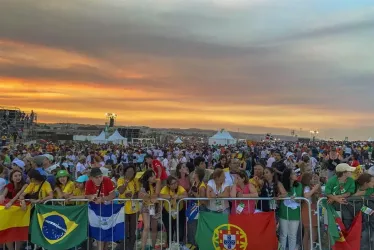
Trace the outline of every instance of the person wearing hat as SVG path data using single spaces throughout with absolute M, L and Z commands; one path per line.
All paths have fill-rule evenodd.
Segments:
M 113 184 L 110 178 L 103 175 L 102 171 L 98 168 L 92 168 L 90 174 L 90 179 L 87 181 L 85 190 L 85 194 L 86 198 L 98 204 L 113 200 L 115 197 L 115 189 Z
M 325 189 L 325 193 L 328 199 L 329 203 L 333 203 L 335 202 L 341 204 L 347 204 L 346 198 L 350 196 L 355 193 L 355 182 L 351 176 L 355 169 L 356 168 L 352 167 L 345 163 L 341 163 L 336 166 L 336 174 L 331 178 L 327 181 Z
M 75 188 L 75 187 L 74 183 L 70 180 L 70 177 L 69 173 L 65 170 L 60 170 L 57 172 L 56 179 L 56 186 L 54 192 L 55 190 L 55 197 L 59 199 L 64 199 L 69 198 L 72 194 Z
M 72 194 L 68 199 L 68 200 L 75 199 L 85 199 L 85 189 L 86 183 L 89 179 L 90 178 L 86 175 L 80 175 L 75 181 L 75 186 L 74 190 Z M 86 202 L 76 202 L 75 205 L 82 205 Z

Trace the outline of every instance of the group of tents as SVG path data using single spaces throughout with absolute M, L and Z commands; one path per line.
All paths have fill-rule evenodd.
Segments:
M 103 130 L 98 136 L 91 139 L 91 142 L 97 144 L 102 144 L 109 143 L 127 145 L 127 138 L 124 137 L 116 130 L 112 135 L 107 138 L 106 139 L 106 134 Z

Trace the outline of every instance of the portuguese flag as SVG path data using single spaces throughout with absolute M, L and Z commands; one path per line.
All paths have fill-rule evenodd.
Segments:
M 231 215 L 219 213 L 207 212 L 200 212 L 198 222 L 198 227 L 196 237 L 196 241 L 198 245 L 199 249 L 210 250 L 222 249 L 239 250 L 251 249 L 272 250 L 278 250 L 278 243 L 276 233 L 275 216 L 274 212 L 265 212 L 248 215 Z
M 0 245 L 8 242 L 23 241 L 28 241 L 28 236 L 30 220 L 30 215 L 31 207 L 28 205 L 26 211 L 22 209 L 18 203 L 18 205 L 14 205 L 7 209 L 6 209 L 4 205 L 0 205 Z
M 326 209 L 328 220 L 328 228 L 329 236 L 332 247 L 333 250 L 355 250 L 360 249 L 361 238 L 362 222 L 362 212 L 360 211 L 355 217 L 349 229 L 346 229 L 341 219 L 336 211 L 333 206 L 324 202 L 324 205 Z

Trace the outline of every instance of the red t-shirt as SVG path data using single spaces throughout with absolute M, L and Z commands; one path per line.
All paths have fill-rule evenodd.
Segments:
M 113 184 L 110 178 L 104 176 L 103 178 L 102 185 L 100 192 L 100 196 L 107 196 L 115 189 Z M 96 186 L 92 180 L 88 180 L 85 186 L 85 195 L 91 195 L 98 194 L 100 186 Z
M 353 160 L 355 161 L 352 161 L 351 165 L 352 167 L 356 167 L 360 165 L 360 162 L 357 160 Z
M 17 191 L 15 189 L 14 185 L 12 183 L 8 183 L 6 186 L 6 187 L 8 190 L 8 192 L 6 198 L 8 199 L 12 199 L 17 195 Z
M 152 164 L 152 168 L 156 174 L 156 178 L 162 180 L 166 180 L 167 178 L 166 170 L 165 169 L 162 165 L 160 161 L 156 160 L 153 160 Z M 160 166 L 162 170 L 161 173 L 158 173 L 158 167 Z

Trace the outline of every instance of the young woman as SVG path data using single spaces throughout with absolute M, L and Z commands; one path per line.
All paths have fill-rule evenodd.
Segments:
M 70 179 L 70 176 L 67 170 L 61 170 L 57 173 L 56 178 L 56 186 L 54 192 L 55 190 L 55 197 L 58 199 L 66 199 L 70 197 L 72 195 L 75 188 L 74 181 L 73 183 Z
M 26 206 L 25 199 L 30 199 L 31 203 L 39 203 L 43 204 L 44 202 L 48 200 L 53 199 L 53 191 L 50 184 L 46 180 L 45 176 L 41 175 L 38 170 L 30 170 L 28 174 L 29 180 L 30 178 L 30 183 L 22 193 L 19 198 L 21 201 L 22 208 Z
M 241 197 L 246 198 L 256 198 L 258 197 L 258 193 L 254 186 L 250 183 L 247 175 L 245 171 L 243 170 L 242 170 L 237 173 L 234 184 L 231 188 L 230 196 L 233 198 Z M 237 200 L 232 203 L 231 214 L 245 214 L 245 215 L 254 213 L 255 209 L 255 205 L 256 203 L 253 199 L 252 201 L 246 200 Z
M 207 209 L 213 212 L 220 212 L 229 214 L 229 204 L 227 200 L 221 201 L 223 200 L 219 200 L 219 198 L 229 198 L 230 196 L 230 188 L 225 182 L 225 174 L 224 170 L 217 168 L 219 169 L 215 169 L 212 175 L 212 179 L 208 181 L 207 190 L 207 198 L 216 198 L 215 200 L 211 200 L 208 205 Z
M 167 242 L 169 242 L 170 236 L 173 240 L 173 236 L 177 234 L 177 230 L 179 231 L 179 240 L 181 243 L 183 242 L 185 225 L 186 216 L 185 215 L 184 202 L 181 202 L 179 206 L 179 210 L 177 210 L 177 203 L 179 199 L 187 198 L 187 193 L 185 189 L 178 183 L 178 179 L 170 175 L 167 179 L 167 186 L 163 187 L 160 193 L 160 197 L 169 200 L 171 205 L 171 211 L 169 211 L 169 204 L 165 202 L 162 215 L 162 219 L 167 231 Z M 169 232 L 169 215 L 171 212 L 172 222 L 171 220 L 172 226 L 172 230 L 173 231 Z M 177 229 L 177 216 L 179 212 L 179 228 Z
M 300 223 L 300 206 L 299 202 L 297 202 L 291 199 L 292 200 L 285 200 L 281 202 L 279 213 L 280 223 L 280 241 L 281 249 L 285 250 L 287 245 L 287 238 L 288 240 L 288 249 L 296 249 L 297 237 L 298 230 Z M 302 185 L 297 182 L 297 177 L 292 169 L 287 168 L 283 173 L 282 178 L 282 185 L 280 189 L 281 194 L 287 193 L 287 196 L 292 198 L 299 197 L 303 197 Z
M 137 199 L 138 195 L 140 189 L 139 182 L 135 180 L 136 172 L 135 165 L 131 164 L 123 169 L 122 177 L 119 178 L 117 184 L 117 189 L 119 193 L 119 199 Z M 136 229 L 138 218 L 137 214 L 139 211 L 139 203 L 132 201 L 125 201 L 125 228 L 126 230 L 125 235 L 127 235 L 125 245 L 127 249 L 134 249 L 136 241 Z M 124 249 L 123 245 L 120 249 Z
M 89 179 L 87 175 L 82 175 L 78 177 L 78 178 L 75 182 L 75 186 L 74 190 L 72 194 L 68 199 L 68 200 L 73 199 L 85 199 L 85 185 L 86 183 Z M 86 202 L 76 202 L 75 205 L 82 205 Z
M 278 176 L 273 168 L 265 168 L 264 173 L 264 183 L 263 185 L 259 196 L 265 198 L 271 198 L 276 199 L 280 193 L 279 188 L 279 186 L 283 185 L 278 181 Z M 277 202 L 274 200 L 262 200 L 258 202 L 258 209 L 264 212 L 275 211 L 277 207 Z
M 321 187 L 317 176 L 310 173 L 304 173 L 301 178 L 301 182 L 303 189 L 303 193 L 304 197 L 310 201 L 311 205 L 312 227 L 312 237 L 313 235 L 312 241 L 316 243 L 317 237 L 317 218 L 316 214 L 317 204 L 318 199 L 321 192 Z M 304 230 L 303 245 L 303 249 L 310 250 L 310 236 L 311 234 L 310 229 L 309 214 L 309 210 L 307 205 L 304 201 L 302 204 L 302 221 Z
M 357 190 L 354 196 L 373 196 L 374 192 L 374 177 L 368 173 L 362 173 L 358 178 L 356 182 L 356 186 Z
M 9 209 L 18 198 L 22 192 L 26 189 L 27 185 L 20 170 L 13 170 L 10 174 L 10 183 L 7 184 L 3 192 L 0 196 L 0 204 L 3 204 L 4 201 L 8 201 L 5 206 L 5 209 Z M 8 250 L 21 250 L 22 244 L 24 243 L 20 242 L 7 242 L 6 245 Z
M 152 242 L 152 247 L 154 247 L 156 243 L 157 235 L 157 224 L 160 214 L 160 210 L 159 205 L 157 201 L 161 188 L 161 180 L 157 179 L 155 173 L 152 169 L 148 169 L 139 180 L 141 183 L 141 188 L 139 194 L 139 198 L 143 199 L 143 205 L 141 210 L 144 226 L 142 237 L 142 250 L 145 250 L 148 237 L 150 230 L 152 230 L 152 236 L 151 234 Z
M 180 162 L 177 166 L 176 171 L 176 175 L 179 181 L 179 185 L 181 185 L 185 190 L 189 190 L 191 185 L 190 186 L 189 174 L 189 170 L 186 165 L 187 164 L 181 163 Z

